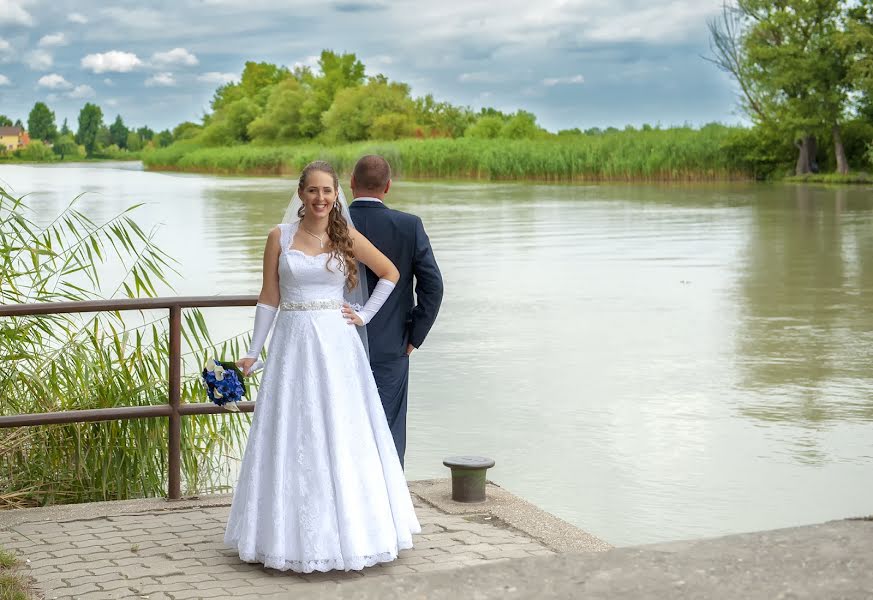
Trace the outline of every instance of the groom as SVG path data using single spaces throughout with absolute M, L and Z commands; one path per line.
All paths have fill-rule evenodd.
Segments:
M 400 273 L 400 278 L 389 298 L 367 326 L 371 367 L 402 466 L 406 444 L 406 423 L 409 365 L 409 357 L 416 348 L 420 347 L 436 319 L 443 295 L 443 281 L 420 217 L 389 208 L 383 202 L 391 184 L 391 170 L 386 160 L 380 156 L 369 155 L 361 158 L 355 166 L 351 180 L 351 188 L 354 199 L 349 208 L 355 227 L 395 264 Z M 379 278 L 366 268 L 368 289 L 371 294 Z

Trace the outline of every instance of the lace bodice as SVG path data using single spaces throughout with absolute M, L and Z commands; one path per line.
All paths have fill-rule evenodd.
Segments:
M 296 303 L 329 300 L 344 301 L 345 274 L 342 269 L 342 262 L 331 258 L 330 252 L 311 256 L 290 247 L 299 224 L 279 224 L 280 230 L 281 255 L 278 269 L 280 284 L 280 303 Z

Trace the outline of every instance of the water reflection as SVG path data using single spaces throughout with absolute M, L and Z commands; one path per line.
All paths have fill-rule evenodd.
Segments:
M 812 429 L 836 422 L 873 420 L 873 396 L 862 392 L 870 389 L 870 366 L 873 355 L 873 312 L 870 308 L 873 233 L 869 195 L 842 188 L 835 191 L 805 186 L 784 188 L 782 197 L 754 205 L 755 218 L 750 229 L 748 248 L 741 271 L 742 317 L 737 335 L 737 362 L 743 371 L 742 386 L 754 392 L 740 408 L 743 415 L 768 422 L 789 422 Z M 825 460 L 827 456 L 808 451 L 813 442 L 800 443 L 799 458 Z

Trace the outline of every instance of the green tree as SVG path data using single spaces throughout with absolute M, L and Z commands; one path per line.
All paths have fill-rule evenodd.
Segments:
M 873 0 L 858 0 L 858 3 L 847 10 L 845 31 L 842 42 L 848 58 L 848 74 L 854 90 L 860 94 L 859 101 L 859 111 L 869 121 L 873 122 Z
M 207 144 L 220 145 L 228 145 L 236 143 L 250 141 L 248 130 L 248 125 L 260 115 L 260 109 L 254 100 L 245 97 L 229 104 L 216 113 L 204 129 L 203 139 Z
M 498 137 L 510 139 L 534 139 L 540 136 L 543 131 L 537 126 L 535 114 L 525 111 L 520 110 L 515 114 L 502 126 Z
M 147 126 L 143 126 L 135 130 L 140 139 L 145 143 L 151 140 L 155 136 L 155 132 Z
M 71 133 L 67 133 L 65 134 L 61 134 L 53 145 L 53 150 L 55 154 L 59 155 L 62 160 L 68 156 L 79 156 L 79 146 Z
M 113 144 L 112 143 L 110 131 L 108 127 L 102 124 L 98 130 L 96 138 L 96 147 L 98 151 L 106 149 Z
M 715 64 L 732 75 L 742 91 L 744 110 L 762 127 L 774 128 L 795 141 L 798 153 L 795 170 L 798 175 L 814 170 L 816 150 L 815 134 L 825 130 L 833 137 L 838 172 L 848 172 L 848 166 L 841 136 L 841 123 L 845 116 L 848 103 L 848 80 L 847 57 L 841 47 L 843 0 L 737 0 L 736 5 L 726 5 L 721 20 L 709 23 Z
M 179 140 L 190 139 L 196 136 L 202 131 L 202 127 L 195 123 L 189 121 L 185 121 L 176 126 L 172 131 L 172 136 L 174 140 Z
M 55 115 L 44 102 L 36 102 L 29 114 L 28 121 L 28 133 L 32 140 L 42 140 L 48 142 L 52 142 L 57 136 L 57 131 L 55 121 Z
M 16 119 L 16 120 L 13 126 L 23 129 L 24 129 L 24 126 L 21 120 L 22 119 Z
M 156 146 L 160 148 L 168 146 L 174 141 L 172 133 L 166 129 L 158 133 L 154 136 L 153 140 Z
M 300 120 L 301 108 L 306 98 L 306 93 L 298 79 L 289 78 L 273 86 L 264 113 L 252 121 L 248 126 L 247 131 L 249 138 L 255 141 L 272 142 L 288 141 L 301 137 L 301 125 Z
M 121 116 L 117 115 L 116 119 L 109 128 L 109 142 L 116 145 L 120 148 L 126 148 L 129 130 L 124 123 Z
M 387 133 L 398 125 L 402 130 L 406 127 L 401 123 L 405 118 L 410 124 L 414 117 L 415 107 L 409 95 L 409 85 L 389 81 L 384 76 L 378 76 L 371 79 L 363 86 L 345 88 L 339 92 L 330 108 L 323 116 L 326 136 L 330 139 L 344 141 L 358 141 L 372 138 L 374 133 Z M 370 130 L 377 119 L 390 114 L 398 115 L 402 118 L 391 121 L 382 120 L 380 129 L 376 131 Z
M 85 147 L 88 156 L 93 155 L 97 147 L 97 140 L 98 134 L 103 126 L 103 116 L 102 111 L 99 106 L 90 103 L 86 103 L 79 113 L 78 122 L 78 130 L 76 136 L 76 141 Z
M 65 118 L 62 125 L 61 129 L 59 133 L 60 136 L 68 135 L 72 135 L 72 132 L 69 127 L 67 119 Z
M 493 139 L 499 137 L 505 123 L 505 118 L 496 114 L 487 114 L 479 117 L 477 121 L 467 128 L 465 132 L 465 137 L 487 139 Z
M 447 102 L 438 102 L 429 94 L 415 100 L 416 122 L 425 128 L 430 136 L 437 137 L 451 137 L 455 138 L 463 136 L 466 130 L 475 120 L 475 116 L 469 108 L 463 108 L 455 106 Z
M 124 147 L 128 150 L 132 152 L 137 152 L 142 150 L 143 144 L 141 139 L 138 134 L 134 131 L 129 131 Z
M 33 161 L 51 161 L 54 157 L 53 152 L 42 140 L 36 139 L 31 141 L 28 145 L 15 151 L 16 156 L 24 160 Z
M 0 127 L 3 127 L 12 126 L 14 122 L 5 115 L 0 114 Z
M 310 70 L 300 70 L 301 81 L 309 91 L 306 99 L 301 107 L 301 134 L 308 137 L 314 137 L 323 131 L 325 127 L 323 117 L 332 106 L 338 94 L 343 90 L 360 86 L 364 83 L 365 75 L 365 68 L 362 62 L 352 53 L 337 54 L 329 50 L 323 50 L 318 61 L 320 76 L 313 75 Z

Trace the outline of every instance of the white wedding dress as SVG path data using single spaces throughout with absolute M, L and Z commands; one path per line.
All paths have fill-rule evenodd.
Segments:
M 298 224 L 281 224 L 281 251 L 279 270 L 281 304 L 272 333 L 267 360 L 225 534 L 225 543 L 237 549 L 241 560 L 262 563 L 269 568 L 306 572 L 335 570 L 357 570 L 396 558 L 399 550 L 412 547 L 412 537 L 420 528 L 361 339 L 354 326 L 349 325 L 341 314 L 345 276 L 334 262 L 327 270 L 328 254 L 310 256 L 290 248 Z

